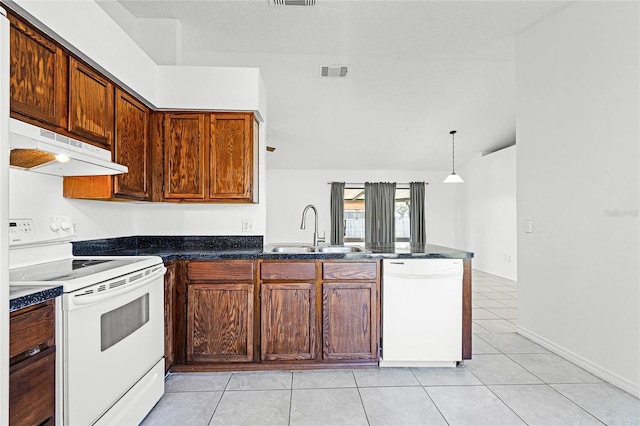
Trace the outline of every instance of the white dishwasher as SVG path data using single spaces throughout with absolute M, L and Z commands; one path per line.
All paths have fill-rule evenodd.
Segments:
M 433 367 L 455 366 L 457 361 L 462 361 L 462 293 L 463 261 L 459 259 L 383 259 L 382 305 L 382 331 L 380 367 L 435 366 Z

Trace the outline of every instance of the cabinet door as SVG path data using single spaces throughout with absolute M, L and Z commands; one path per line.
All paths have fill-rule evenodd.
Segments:
M 315 341 L 316 323 L 315 283 L 263 283 L 261 293 L 261 354 L 262 360 L 311 360 L 316 358 Z
M 19 114 L 57 127 L 66 128 L 67 118 L 67 59 L 60 47 L 25 23 L 9 14 L 10 26 L 10 105 L 12 116 Z
M 165 348 L 164 352 L 165 360 L 165 373 L 169 371 L 174 361 L 174 331 L 174 318 L 173 316 L 175 311 L 174 306 L 175 295 L 174 295 L 176 275 L 176 266 L 175 263 L 166 265 L 167 270 L 164 279 L 164 316 L 165 320 L 164 327 L 164 336 Z
M 253 360 L 253 315 L 254 285 L 249 283 L 224 284 L 220 283 L 200 283 L 188 285 L 187 351 L 187 362 L 248 362 Z
M 372 359 L 377 358 L 377 310 L 376 283 L 349 283 L 332 282 L 323 284 L 323 359 Z
M 124 91 L 116 89 L 116 125 L 114 151 L 114 161 L 129 167 L 128 173 L 115 176 L 114 189 L 114 194 L 139 199 L 146 199 L 149 195 L 149 154 L 148 121 L 149 111 L 146 107 Z
M 32 352 L 35 348 L 40 347 L 53 346 L 55 343 L 55 311 L 53 301 L 47 301 L 11 313 L 10 320 L 10 350 L 9 355 L 12 359 L 26 352 Z
M 69 60 L 69 131 L 103 146 L 110 147 L 113 141 L 114 115 L 114 86 L 108 79 L 72 57 Z
M 211 114 L 211 128 L 210 161 L 211 166 L 209 196 L 213 199 L 226 200 L 253 201 L 253 155 L 254 151 L 253 142 L 253 114 L 231 113 Z
M 204 114 L 167 114 L 165 118 L 164 153 L 164 199 L 205 199 L 206 178 L 205 171 L 207 158 L 206 154 L 207 146 L 206 142 L 207 128 Z
M 51 420 L 55 417 L 55 347 L 50 347 L 44 351 L 10 367 L 9 390 L 9 421 L 11 425 L 38 425 Z

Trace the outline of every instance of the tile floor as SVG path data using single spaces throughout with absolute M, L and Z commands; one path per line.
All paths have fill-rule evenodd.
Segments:
M 466 362 L 463 368 L 391 368 L 356 370 L 335 370 L 170 374 L 166 380 L 166 393 L 141 424 L 149 425 L 448 425 L 640 425 L 640 401 L 514 332 L 517 319 L 517 286 L 515 282 L 477 271 L 473 271 L 473 359 Z

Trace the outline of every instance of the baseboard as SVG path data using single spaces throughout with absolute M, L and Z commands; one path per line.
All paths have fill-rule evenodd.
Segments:
M 640 399 L 640 386 L 606 369 L 555 343 L 537 334 L 519 326 L 516 326 L 516 332 L 569 361 L 607 382 L 629 393 L 635 397 Z

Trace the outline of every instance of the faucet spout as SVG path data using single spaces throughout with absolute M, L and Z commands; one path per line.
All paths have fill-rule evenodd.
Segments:
M 313 241 L 313 246 L 317 246 L 319 241 L 324 242 L 324 238 L 319 238 L 318 233 L 318 215 L 316 207 L 311 204 L 306 206 L 304 210 L 302 215 L 302 219 L 300 229 L 305 229 L 306 217 L 307 211 L 312 208 L 315 218 L 314 228 Z

